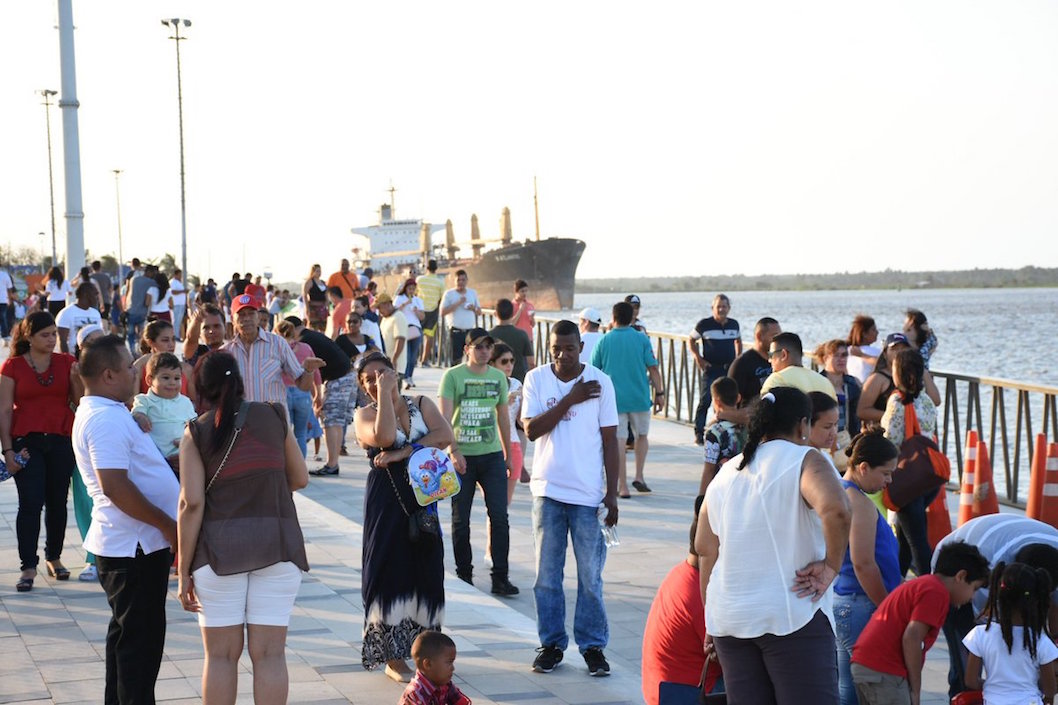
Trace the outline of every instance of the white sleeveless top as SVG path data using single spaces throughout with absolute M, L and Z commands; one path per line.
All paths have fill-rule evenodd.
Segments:
M 760 445 L 751 463 L 741 471 L 737 470 L 743 456 L 739 454 L 724 464 L 709 486 L 706 495 L 709 522 L 720 543 L 718 560 L 711 573 L 706 602 L 706 628 L 710 635 L 752 638 L 768 634 L 781 636 L 790 634 L 805 626 L 819 610 L 823 610 L 833 626 L 833 592 L 830 588 L 817 603 L 792 593 L 796 570 L 825 557 L 825 545 L 820 517 L 804 501 L 800 492 L 801 468 L 805 455 L 813 449 L 783 440 L 771 440 Z

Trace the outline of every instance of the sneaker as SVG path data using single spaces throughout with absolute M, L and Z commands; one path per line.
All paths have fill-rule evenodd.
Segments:
M 349 453 L 347 447 L 343 444 L 340 449 L 340 451 L 339 455 L 343 457 L 348 457 Z
M 550 673 L 563 661 L 563 650 L 555 646 L 542 646 L 536 650 L 538 654 L 532 665 L 532 670 L 539 673 Z
M 509 579 L 505 577 L 506 578 L 493 578 L 491 593 L 497 595 L 507 597 L 512 597 L 519 594 L 520 592 L 519 588 L 510 583 Z
M 404 388 L 407 389 L 411 389 L 416 387 L 416 386 L 412 380 L 405 380 L 404 384 Z
M 315 476 L 337 476 L 339 473 L 339 466 L 332 467 L 324 465 L 325 466 L 309 471 L 309 474 Z
M 431 363 L 428 361 L 424 361 L 420 363 L 420 367 L 425 368 L 431 368 Z
M 610 676 L 610 667 L 601 648 L 594 647 L 588 649 L 584 652 L 583 657 L 588 667 L 589 675 L 596 677 Z
M 86 564 L 85 568 L 81 572 L 78 577 L 78 580 L 82 582 L 96 582 L 98 579 L 97 567 L 93 564 Z

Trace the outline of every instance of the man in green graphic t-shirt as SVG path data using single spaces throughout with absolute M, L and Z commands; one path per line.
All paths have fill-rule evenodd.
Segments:
M 514 596 L 520 592 L 508 579 L 509 528 L 507 509 L 507 484 L 510 431 L 507 380 L 502 372 L 488 364 L 494 343 L 493 339 L 484 328 L 473 328 L 466 333 L 464 352 L 468 361 L 447 369 L 441 380 L 439 392 L 441 411 L 453 426 L 455 441 L 451 447 L 453 463 L 462 476 L 462 490 L 452 498 L 452 539 L 458 578 L 473 584 L 473 554 L 470 542 L 470 515 L 476 484 L 482 487 L 489 519 L 492 568 L 492 593 L 503 596 Z

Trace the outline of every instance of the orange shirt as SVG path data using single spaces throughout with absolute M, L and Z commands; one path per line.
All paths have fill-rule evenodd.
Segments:
M 344 299 L 352 299 L 356 294 L 359 289 L 359 276 L 353 271 L 344 274 L 339 270 L 328 277 L 326 284 L 327 288 L 336 287 L 341 288 Z

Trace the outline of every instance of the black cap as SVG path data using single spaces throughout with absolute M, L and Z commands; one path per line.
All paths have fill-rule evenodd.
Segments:
M 465 340 L 465 345 L 473 345 L 482 339 L 487 339 L 489 343 L 494 343 L 495 341 L 486 329 L 480 327 L 476 327 L 469 330 L 466 335 Z
M 639 305 L 641 303 L 639 295 L 631 294 L 625 297 L 625 302 L 635 305 Z
M 901 344 L 910 345 L 909 341 L 905 335 L 901 333 L 893 333 L 888 335 L 885 341 L 885 347 L 887 348 L 893 345 Z

